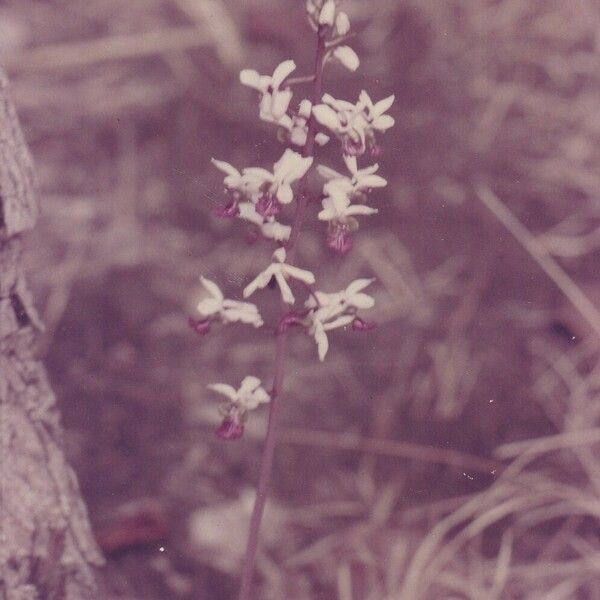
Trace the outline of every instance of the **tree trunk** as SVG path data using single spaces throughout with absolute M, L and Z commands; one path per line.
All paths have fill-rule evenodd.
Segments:
M 0 599 L 5 600 L 91 600 L 99 598 L 95 580 L 95 567 L 101 565 L 103 560 L 94 540 L 75 475 L 66 461 L 62 445 L 62 431 L 54 397 L 43 366 L 35 357 L 33 347 L 35 329 L 40 327 L 21 269 L 21 233 L 33 227 L 38 213 L 31 159 L 23 138 L 14 108 L 7 94 L 7 81 L 0 70 Z

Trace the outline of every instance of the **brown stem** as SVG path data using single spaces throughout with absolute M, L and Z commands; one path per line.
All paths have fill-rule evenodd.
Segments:
M 251 600 L 252 583 L 262 517 L 270 485 L 277 436 L 276 432 L 281 392 L 283 388 L 287 348 L 287 331 L 277 333 L 275 357 L 275 369 L 266 437 L 261 462 L 257 493 L 251 517 L 247 544 L 242 574 L 239 600 Z M 296 247 L 302 228 L 308 203 L 308 195 L 306 187 L 307 175 L 300 186 L 302 190 L 297 201 L 296 211 L 287 247 L 287 262 L 293 263 Z M 313 104 L 319 100 L 322 92 L 322 77 L 324 60 L 326 52 L 325 30 L 321 27 L 318 32 L 318 40 L 315 65 Z M 312 117 L 309 121 L 307 140 L 302 152 L 303 157 L 313 156 L 314 150 L 316 123 Z M 282 317 L 288 310 L 287 305 L 282 304 Z

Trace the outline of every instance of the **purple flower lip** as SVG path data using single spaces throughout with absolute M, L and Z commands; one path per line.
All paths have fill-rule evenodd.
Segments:
M 255 206 L 257 213 L 264 217 L 268 217 L 275 216 L 279 214 L 281 210 L 281 205 L 277 198 L 267 194 L 263 194 L 257 202 Z
M 211 323 L 210 319 L 197 320 L 192 317 L 188 317 L 188 323 L 191 329 L 197 333 L 198 335 L 203 336 L 209 333 L 211 327 Z
M 353 248 L 353 240 L 346 227 L 342 226 L 337 226 L 327 237 L 327 242 L 326 240 L 327 247 L 337 254 L 344 255 L 348 253 Z
M 237 202 L 234 200 L 222 207 L 217 207 L 213 209 L 213 213 L 215 217 L 227 219 L 235 218 L 239 213 L 239 208 Z
M 244 425 L 237 423 L 232 417 L 226 417 L 221 424 L 215 431 L 215 435 L 221 439 L 227 441 L 233 441 L 241 438 L 244 432 Z
M 368 331 L 374 329 L 377 325 L 374 323 L 365 321 L 359 317 L 355 317 L 352 323 L 352 330 L 361 332 L 364 331 Z
M 365 152 L 366 148 L 364 143 L 361 141 L 353 141 L 350 137 L 346 137 L 342 143 L 342 149 L 344 154 L 348 156 L 362 156 Z
M 306 312 L 302 313 L 294 311 L 292 311 L 285 314 L 281 319 L 277 327 L 276 332 L 279 333 L 283 333 L 291 327 L 301 325 L 303 324 L 303 320 L 306 315 Z
M 380 156 L 383 152 L 381 146 L 374 142 L 370 145 L 369 152 L 370 150 L 370 155 L 375 158 Z

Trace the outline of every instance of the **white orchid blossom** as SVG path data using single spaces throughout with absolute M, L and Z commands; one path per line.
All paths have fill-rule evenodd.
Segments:
M 245 220 L 254 224 L 260 229 L 261 233 L 265 238 L 272 239 L 276 241 L 287 241 L 291 232 L 291 227 L 277 222 L 273 216 L 265 217 L 259 214 L 256 210 L 255 204 L 251 202 L 244 202 L 239 204 L 238 218 Z
M 240 83 L 256 90 L 262 94 L 260 104 L 260 117 L 263 121 L 278 123 L 287 112 L 291 100 L 293 95 L 289 87 L 280 88 L 287 77 L 296 69 L 296 63 L 292 60 L 286 60 L 278 65 L 271 76 L 261 75 L 255 70 L 251 69 L 245 69 L 240 72 Z
M 337 135 L 343 142 L 345 154 L 356 155 L 364 154 L 366 147 L 367 140 L 373 143 L 375 132 L 384 131 L 393 126 L 394 120 L 391 116 L 384 114 L 390 107 L 394 100 L 394 95 L 390 96 L 374 104 L 366 92 L 362 91 L 356 104 L 334 98 L 328 94 L 323 94 L 322 103 L 313 107 L 313 115 L 317 121 Z
M 249 178 L 245 175 L 245 170 L 240 173 L 237 169 L 230 164 L 224 161 L 212 158 L 211 161 L 216 168 L 225 173 L 224 184 L 230 192 L 231 191 L 238 192 L 244 195 L 249 196 L 256 194 L 258 190 L 255 186 L 257 182 L 253 179 Z
M 320 175 L 329 182 L 339 187 L 343 190 L 351 197 L 362 197 L 364 193 L 372 189 L 386 187 L 387 181 L 382 177 L 375 174 L 380 166 L 377 164 L 362 169 L 358 169 L 356 156 L 344 155 L 344 160 L 351 177 L 342 174 L 324 165 L 319 165 L 317 169 Z
M 356 318 L 355 312 L 359 309 L 368 309 L 374 306 L 374 299 L 362 291 L 375 280 L 365 278 L 355 280 L 346 289 L 336 293 L 327 293 L 318 291 L 306 301 L 305 306 L 311 311 L 307 318 L 308 333 L 314 338 L 317 345 L 320 360 L 323 361 L 328 350 L 329 344 L 326 332 L 335 329 L 351 324 Z
M 354 50 L 350 47 L 346 45 L 340 45 L 331 51 L 331 57 L 336 60 L 349 70 L 353 72 L 357 70 L 360 65 L 360 59 Z
M 288 278 L 296 279 L 310 285 L 315 284 L 315 276 L 310 272 L 286 263 L 286 252 L 284 248 L 278 248 L 273 254 L 273 262 L 252 281 L 247 285 L 243 291 L 244 298 L 251 296 L 257 289 L 266 287 L 273 277 L 279 287 L 284 302 L 290 304 L 294 304 L 295 298 L 287 281 Z
M 285 137 L 291 144 L 302 147 L 306 144 L 308 133 L 308 121 L 311 115 L 312 109 L 312 104 L 307 98 L 301 101 L 297 114 L 293 116 L 286 115 L 280 120 L 279 125 L 285 133 Z M 323 146 L 331 139 L 325 134 L 318 132 L 315 136 L 315 141 L 319 146 Z
M 244 169 L 244 175 L 247 179 L 251 188 L 265 190 L 267 194 L 274 196 L 282 204 L 289 204 L 293 199 L 293 192 L 291 184 L 303 177 L 311 166 L 313 161 L 313 157 L 304 157 L 300 154 L 290 149 L 286 149 L 281 158 L 274 164 L 273 173 L 263 168 L 250 168 Z
M 341 187 L 336 185 L 336 180 L 333 180 L 324 185 L 324 191 L 327 195 L 322 201 L 322 209 L 318 214 L 318 219 L 322 221 L 327 221 L 346 222 L 348 217 L 363 215 L 369 215 L 376 214 L 378 210 L 363 204 L 352 204 L 346 192 Z
M 257 328 L 263 326 L 263 321 L 256 306 L 251 303 L 225 299 L 223 294 L 217 284 L 201 275 L 200 279 L 204 289 L 208 292 L 209 296 L 200 301 L 197 307 L 198 312 L 205 318 L 217 315 L 223 323 L 240 322 L 252 325 Z
M 364 115 L 365 115 L 367 122 L 372 129 L 379 131 L 385 131 L 394 126 L 395 120 L 389 115 L 385 114 L 393 104 L 395 96 L 391 95 L 381 100 L 374 104 L 367 92 L 363 90 L 359 96 L 359 104 Z
M 255 410 L 259 405 L 270 402 L 270 396 L 262 386 L 260 379 L 254 376 L 246 376 L 242 381 L 237 391 L 232 385 L 221 383 L 208 384 L 208 389 L 227 397 L 232 404 L 244 410 Z
M 330 322 L 326 323 L 322 322 L 317 316 L 316 313 L 312 313 L 309 320 L 310 322 L 308 329 L 308 333 L 314 338 L 317 345 L 318 355 L 321 362 L 324 360 L 329 348 L 329 341 L 326 332 L 336 328 L 343 327 L 350 324 L 355 318 L 351 315 L 344 315 Z

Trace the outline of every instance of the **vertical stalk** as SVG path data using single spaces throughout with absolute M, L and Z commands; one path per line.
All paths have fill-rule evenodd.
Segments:
M 262 456 L 256 497 L 251 516 L 248 538 L 242 573 L 239 600 L 251 600 L 252 584 L 261 523 L 265 505 L 269 490 L 276 443 L 277 421 L 279 412 L 280 396 L 283 388 L 287 350 L 287 331 L 277 333 L 275 353 L 274 377 L 269 412 L 267 432 Z M 300 194 L 297 199 L 296 210 L 287 247 L 287 262 L 293 263 L 297 244 L 301 231 L 309 201 L 306 185 L 308 173 L 302 181 Z M 323 66 L 326 53 L 325 38 L 325 29 L 320 27 L 317 34 L 318 38 L 315 65 L 313 97 L 313 105 L 321 99 Z M 313 156 L 314 151 L 316 123 L 312 115 L 308 124 L 307 140 L 302 151 L 303 157 Z M 282 316 L 288 309 L 287 305 L 282 305 Z

